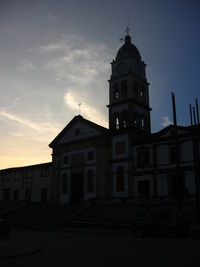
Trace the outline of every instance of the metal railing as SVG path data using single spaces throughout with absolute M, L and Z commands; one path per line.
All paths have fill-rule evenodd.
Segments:
M 180 203 L 178 199 L 176 197 L 162 196 L 158 196 L 154 197 L 150 196 L 151 197 L 139 197 L 119 198 L 97 198 L 93 199 L 94 203 L 98 205 L 105 204 L 105 205 L 108 204 L 125 205 L 142 206 L 176 206 Z M 192 205 L 196 205 L 197 203 L 197 199 L 195 195 L 191 195 L 191 196 L 184 197 L 181 201 L 181 203 L 183 206 Z

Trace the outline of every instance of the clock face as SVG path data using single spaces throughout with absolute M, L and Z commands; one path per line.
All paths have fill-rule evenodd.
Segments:
M 127 69 L 127 65 L 126 62 L 122 62 L 118 64 L 117 69 L 117 73 L 120 74 L 126 73 L 128 68 Z

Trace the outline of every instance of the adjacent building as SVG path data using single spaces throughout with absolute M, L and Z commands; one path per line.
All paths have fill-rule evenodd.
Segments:
M 11 202 L 19 201 L 42 202 L 46 202 L 50 200 L 50 187 L 51 167 L 52 163 L 42 163 L 44 164 L 33 165 L 24 167 L 8 168 L 10 169 L 0 170 L 0 199 L 4 201 L 13 201 Z

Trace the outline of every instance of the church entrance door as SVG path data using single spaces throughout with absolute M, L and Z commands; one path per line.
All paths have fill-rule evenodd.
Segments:
M 72 177 L 71 182 L 72 180 L 71 185 L 71 203 L 75 204 L 79 204 L 83 193 L 83 174 L 81 173 L 73 173 L 71 179 Z
M 147 180 L 143 180 L 145 181 L 138 181 L 138 196 L 141 197 L 149 197 L 150 195 L 150 188 L 149 181 Z

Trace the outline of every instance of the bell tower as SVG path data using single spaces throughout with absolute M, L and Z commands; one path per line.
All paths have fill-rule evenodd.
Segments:
M 124 39 L 124 43 L 117 53 L 116 57 L 111 64 L 112 73 L 109 82 L 109 129 L 115 132 L 120 131 L 124 131 L 128 129 L 138 129 L 145 132 L 149 133 L 151 132 L 150 117 L 150 113 L 151 109 L 149 106 L 149 83 L 147 82 L 145 69 L 146 65 L 142 60 L 139 52 L 135 45 L 132 42 L 127 27 L 127 34 Z

